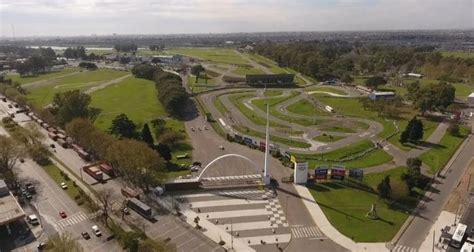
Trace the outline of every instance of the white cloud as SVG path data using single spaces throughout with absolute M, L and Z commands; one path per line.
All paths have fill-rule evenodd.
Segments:
M 0 4 L 0 19 L 1 35 L 8 36 L 10 32 L 10 25 L 14 23 L 18 35 L 47 35 L 102 34 L 119 33 L 123 34 L 138 33 L 187 33 L 257 31 L 302 30 L 351 30 L 439 28 L 473 28 L 473 0 L 323 0 L 300 0 L 294 1 L 278 0 L 134 0 L 4 0 Z

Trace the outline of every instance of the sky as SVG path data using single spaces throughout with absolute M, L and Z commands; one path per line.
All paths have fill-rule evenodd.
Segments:
M 433 29 L 473 29 L 474 0 L 0 0 L 0 37 L 11 37 L 14 29 L 16 37 L 29 36 L 57 36 L 124 34 L 162 34 L 207 33 L 262 32 L 289 31 L 331 31 Z

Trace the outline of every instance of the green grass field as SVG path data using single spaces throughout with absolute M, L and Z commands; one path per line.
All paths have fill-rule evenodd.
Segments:
M 243 100 L 244 100 L 255 95 L 253 94 L 245 93 L 241 93 L 239 94 L 231 95 L 230 94 L 229 99 L 233 104 L 237 108 L 238 108 L 241 113 L 246 116 L 249 120 L 258 125 L 266 125 L 266 119 L 257 115 L 257 113 L 252 110 L 244 104 Z M 274 127 L 283 128 L 288 128 L 287 126 L 276 123 L 272 121 L 270 121 L 270 126 Z
M 196 58 L 201 60 L 210 61 L 218 63 L 244 65 L 249 62 L 236 53 L 233 49 L 215 48 L 173 48 L 165 51 L 165 52 L 170 53 L 174 53 L 184 55 L 189 57 Z
M 423 162 L 431 168 L 431 172 L 436 173 L 444 167 L 460 145 L 464 139 L 469 133 L 469 129 L 466 127 L 461 127 L 461 136 L 459 137 L 450 135 L 447 131 L 438 145 L 433 147 L 429 150 L 418 157 L 423 161 Z
M 326 134 L 327 135 L 320 135 L 313 138 L 313 140 L 321 142 L 335 142 L 337 141 L 346 138 L 343 136 L 338 136 Z
M 474 53 L 470 52 L 458 51 L 442 51 L 441 54 L 445 57 L 450 57 L 463 58 L 467 59 L 470 58 L 474 58 Z
M 206 84 L 206 79 L 204 76 L 200 78 L 198 78 L 198 82 L 196 84 L 196 80 L 195 76 L 191 75 L 188 75 L 187 80 L 187 85 L 191 88 L 193 93 L 199 93 L 216 87 L 216 80 L 213 78 L 207 77 L 207 82 Z
M 409 215 L 402 211 L 394 209 L 382 200 L 374 193 L 369 192 L 350 187 L 341 183 L 328 182 L 308 186 L 314 198 L 317 202 L 332 225 L 339 231 L 346 236 L 357 242 L 386 242 L 391 240 L 398 231 Z M 377 208 L 377 212 L 380 219 L 374 220 L 367 218 L 366 215 L 370 209 L 372 204 L 376 204 Z
M 370 167 L 386 163 L 391 161 L 393 157 L 381 149 L 377 149 L 362 157 L 351 161 L 340 162 L 336 162 L 324 161 L 325 160 L 338 160 L 343 158 L 352 156 L 365 150 L 373 146 L 373 143 L 368 140 L 366 140 L 356 143 L 322 154 L 304 155 L 306 154 L 294 154 L 298 161 L 308 161 L 310 167 L 314 167 L 318 165 L 339 164 L 347 166 L 349 168 L 363 168 Z
M 259 74 L 265 74 L 263 73 L 265 72 L 258 68 L 256 68 L 250 65 L 240 65 L 232 72 L 235 74 L 242 75 Z
M 68 91 L 77 89 L 83 91 L 95 86 L 97 86 L 105 82 L 121 77 L 129 73 L 128 72 L 108 69 L 100 69 L 95 71 L 84 71 L 74 75 L 62 78 L 56 79 L 51 81 L 46 84 L 42 84 L 37 87 L 32 87 L 28 89 L 27 99 L 35 106 L 38 107 L 43 107 L 48 104 L 51 103 L 53 98 L 56 93 Z
M 330 113 L 323 111 L 318 107 L 313 105 L 314 104 L 306 99 L 303 99 L 290 105 L 286 108 L 289 112 L 302 115 L 311 116 L 316 116 L 314 115 L 321 116 L 330 116 Z
M 401 149 L 407 151 L 417 146 L 410 143 L 404 144 L 400 143 L 399 139 L 400 139 L 401 132 L 405 129 L 408 123 L 408 121 L 397 121 L 398 125 L 400 129 L 400 132 L 396 134 L 391 138 L 388 141 Z M 439 122 L 433 121 L 426 119 L 422 118 L 418 118 L 422 120 L 424 132 L 423 139 L 421 140 L 425 141 L 425 140 L 430 137 L 433 132 L 437 127 L 439 124 Z
M 168 116 L 165 110 L 158 100 L 154 82 L 148 80 L 136 78 L 132 76 L 120 82 L 112 85 L 104 89 L 95 92 L 91 94 L 92 98 L 91 106 L 101 109 L 101 113 L 95 122 L 96 126 L 101 129 L 106 130 L 110 127 L 112 120 L 119 114 L 124 113 L 137 124 L 141 125 L 154 119 Z M 167 126 L 179 130 L 183 130 L 184 126 L 182 122 L 177 121 L 173 119 L 167 119 Z
M 20 75 L 15 74 L 7 75 L 8 78 L 12 79 L 12 81 L 16 81 L 20 83 L 21 84 L 25 84 L 38 81 L 54 78 L 68 74 L 79 71 L 79 68 L 65 68 L 65 69 L 58 71 L 53 71 L 42 74 L 41 74 L 30 76 L 21 77 Z

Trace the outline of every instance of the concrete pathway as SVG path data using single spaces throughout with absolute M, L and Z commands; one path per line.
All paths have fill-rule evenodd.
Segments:
M 29 83 L 22 85 L 22 87 L 27 89 L 28 88 L 39 86 L 43 85 L 41 84 L 47 85 L 50 83 L 47 83 L 53 80 L 59 79 L 70 76 L 75 75 L 81 73 L 78 71 L 70 73 L 63 75 L 57 76 L 52 78 L 41 80 Z
M 105 82 L 97 86 L 92 87 L 85 91 L 83 93 L 90 94 L 94 92 L 105 88 L 111 85 L 118 83 L 131 76 L 133 76 L 130 74 L 128 74 L 121 77 Z
M 441 236 L 441 229 L 442 229 L 447 226 L 451 226 L 451 228 L 456 228 L 454 227 L 456 226 L 453 227 L 454 221 L 456 217 L 456 214 L 446 211 L 442 211 L 441 213 L 433 224 L 429 232 L 421 245 L 419 249 L 419 251 L 445 251 L 440 249 L 441 247 L 442 246 L 438 244 L 439 239 Z

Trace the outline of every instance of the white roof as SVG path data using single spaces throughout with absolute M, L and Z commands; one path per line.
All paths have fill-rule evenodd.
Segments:
M 472 93 L 467 97 L 474 97 L 474 92 Z
M 395 95 L 395 93 L 390 91 L 385 92 L 377 91 L 373 91 L 375 92 L 371 92 L 375 95 Z

